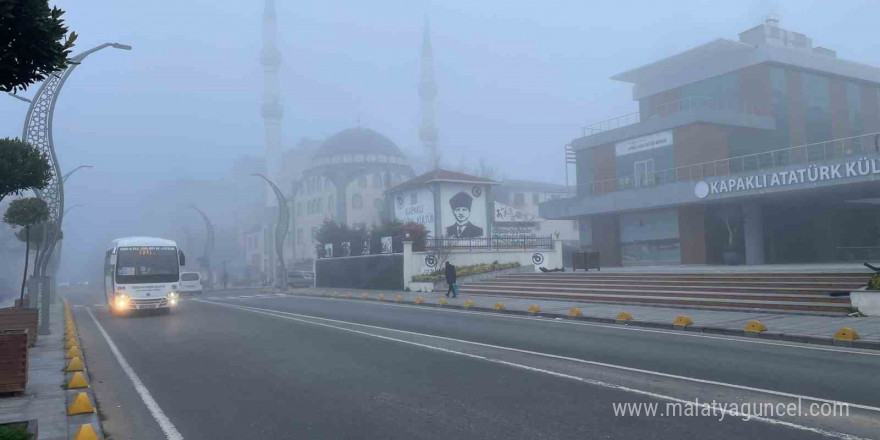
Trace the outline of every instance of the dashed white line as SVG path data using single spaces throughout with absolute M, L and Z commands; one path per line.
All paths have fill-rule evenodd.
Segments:
M 183 436 L 177 430 L 174 425 L 162 410 L 154 399 L 149 391 L 128 363 L 108 334 L 92 312 L 90 308 L 85 308 L 99 331 L 105 339 L 114 355 L 125 373 L 134 385 L 135 389 L 162 430 L 168 440 L 183 440 Z

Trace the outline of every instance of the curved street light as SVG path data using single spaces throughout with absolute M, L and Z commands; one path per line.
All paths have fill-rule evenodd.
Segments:
M 256 173 L 251 176 L 260 177 L 268 183 L 273 190 L 277 198 L 279 211 L 275 234 L 275 250 L 281 265 L 282 275 L 282 282 L 280 287 L 283 289 L 287 286 L 287 272 L 283 252 L 283 244 L 288 232 L 289 224 L 289 213 L 286 199 L 281 191 L 272 181 L 262 174 Z M 273 272 L 276 268 L 272 268 Z
M 39 88 L 34 97 L 30 101 L 30 105 L 25 120 L 21 139 L 29 143 L 48 156 L 52 170 L 52 175 L 46 188 L 42 190 L 35 190 L 36 196 L 47 202 L 49 209 L 49 218 L 47 224 L 55 224 L 44 237 L 40 256 L 36 266 L 38 276 L 42 277 L 45 273 L 46 266 L 54 248 L 55 237 L 60 233 L 60 222 L 64 207 L 63 186 L 53 140 L 52 120 L 58 96 L 63 85 L 77 66 L 90 54 L 108 47 L 126 50 L 131 50 L 130 46 L 117 43 L 105 43 L 81 53 L 70 59 L 67 67 L 49 75 Z
M 202 259 L 206 269 L 207 269 L 208 281 L 208 289 L 213 288 L 213 273 L 210 262 L 210 256 L 214 253 L 215 235 L 213 225 L 205 213 L 195 205 L 190 205 L 190 207 L 199 213 L 203 220 L 206 228 L 206 239 L 203 257 Z
M 81 169 L 88 168 L 94 168 L 94 166 L 90 165 L 81 165 L 66 173 L 62 176 L 62 184 L 65 183 L 68 178 L 77 171 Z

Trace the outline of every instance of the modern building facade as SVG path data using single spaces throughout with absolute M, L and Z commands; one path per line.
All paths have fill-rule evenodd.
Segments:
M 738 41 L 720 39 L 612 77 L 633 84 L 633 94 L 640 111 L 583 128 L 581 136 L 571 142 L 576 155 L 578 189 L 576 198 L 544 202 L 539 212 L 543 218 L 579 220 L 581 248 L 600 251 L 603 266 L 668 264 L 789 263 L 859 260 L 880 257 L 880 138 L 880 69 L 837 58 L 835 51 L 815 46 L 806 35 L 781 29 L 776 21 L 770 20 L 740 34 Z

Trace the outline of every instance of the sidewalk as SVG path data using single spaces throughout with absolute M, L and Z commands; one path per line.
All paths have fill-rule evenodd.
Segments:
M 38 420 L 39 440 L 65 440 L 69 438 L 66 391 L 62 386 L 65 381 L 64 369 L 66 364 L 63 339 L 64 327 L 63 304 L 59 301 L 51 307 L 50 328 L 52 334 L 39 336 L 35 347 L 29 348 L 28 382 L 24 393 L 17 396 L 0 398 L 0 424 L 16 421 Z
M 692 319 L 693 324 L 686 327 L 686 331 L 743 336 L 746 323 L 753 320 L 761 321 L 768 329 L 757 337 L 771 339 L 827 345 L 846 345 L 833 340 L 834 333 L 842 327 L 849 327 L 856 330 L 860 338 L 851 343 L 854 348 L 880 349 L 880 317 L 837 317 L 744 311 L 723 311 L 584 302 L 483 295 L 461 295 L 456 299 L 445 298 L 442 292 L 423 293 L 412 292 L 344 289 L 337 288 L 294 289 L 291 294 L 334 296 L 334 291 L 339 297 L 363 300 L 362 295 L 367 292 L 370 300 L 375 300 L 378 294 L 382 294 L 385 301 L 394 302 L 399 294 L 405 303 L 414 304 L 418 297 L 422 297 L 424 306 L 438 306 L 441 299 L 446 299 L 447 304 L 442 307 L 462 308 L 467 299 L 474 303 L 469 309 L 483 311 L 494 311 L 495 303 L 501 303 L 506 313 L 529 314 L 529 308 L 536 304 L 540 309 L 540 316 L 610 323 L 614 323 L 619 312 L 628 312 L 634 317 L 624 325 L 672 329 L 676 316 L 685 315 Z M 569 310 L 576 307 L 580 309 L 581 317 L 568 317 Z

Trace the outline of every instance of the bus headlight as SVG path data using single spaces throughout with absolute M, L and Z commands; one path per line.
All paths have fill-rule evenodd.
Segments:
M 124 309 L 128 308 L 129 302 L 129 300 L 127 296 L 123 294 L 124 295 L 117 295 L 116 302 L 116 308 L 119 309 Z
M 174 306 L 178 303 L 179 297 L 178 293 L 174 291 L 172 291 L 167 295 L 167 299 L 169 303 L 170 306 Z

